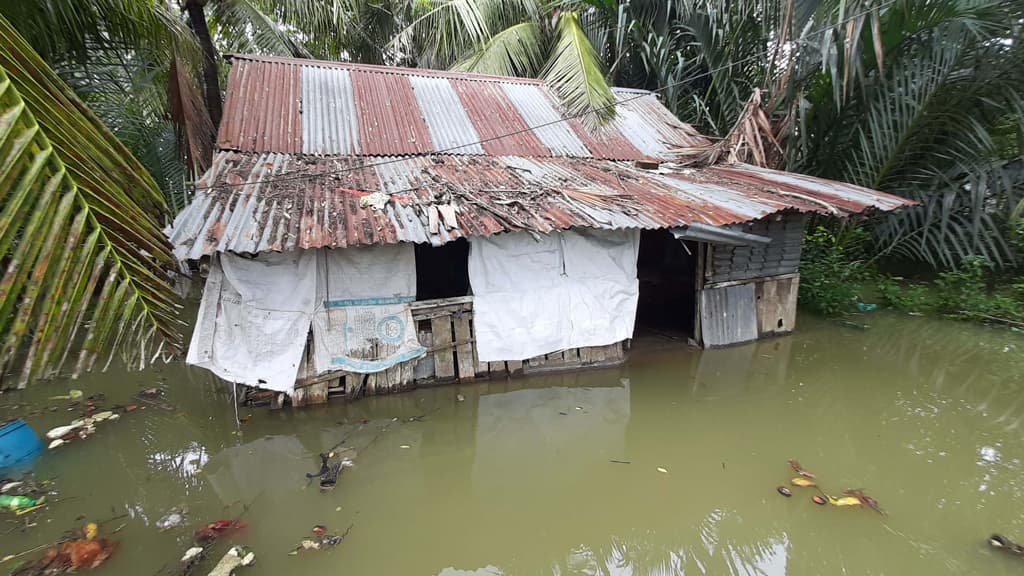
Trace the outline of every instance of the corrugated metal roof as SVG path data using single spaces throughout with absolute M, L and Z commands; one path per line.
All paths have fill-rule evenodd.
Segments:
M 539 80 L 261 56 L 233 56 L 224 114 L 218 138 L 218 148 L 260 153 L 273 152 L 330 155 L 400 155 L 442 151 L 454 154 L 591 157 L 622 160 L 661 158 L 669 149 L 699 144 L 705 140 L 696 130 L 674 118 L 651 93 L 615 90 L 620 102 L 616 119 L 596 134 L 590 134 L 577 119 L 562 123 L 556 97 Z M 491 139 L 513 133 L 518 134 L 496 140 Z
M 592 159 L 503 156 L 334 157 L 330 158 L 273 153 L 255 154 L 226 151 L 219 152 L 189 206 L 176 218 L 169 235 L 179 257 L 194 259 L 220 251 L 247 253 L 408 242 L 442 244 L 456 238 L 519 230 L 544 233 L 569 227 L 618 228 L 670 228 L 697 223 L 717 226 L 748 221 L 786 210 L 850 215 L 873 208 L 889 209 L 908 204 L 902 199 L 846 184 L 742 165 L 696 169 L 646 171 L 625 162 Z
M 301 116 L 302 122 L 302 152 L 308 154 L 330 154 L 357 155 L 361 152 L 358 145 L 359 119 L 354 107 L 354 98 L 351 80 L 348 70 L 307 67 L 303 67 L 301 73 L 303 112 Z

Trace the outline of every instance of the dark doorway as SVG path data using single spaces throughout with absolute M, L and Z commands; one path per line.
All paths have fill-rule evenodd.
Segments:
M 642 230 L 638 258 L 639 299 L 636 328 L 637 335 L 652 333 L 675 338 L 694 338 L 695 330 L 698 242 L 677 240 L 668 230 Z
M 469 244 L 465 239 L 460 238 L 437 247 L 423 244 L 416 244 L 415 249 L 417 280 L 417 301 L 464 296 L 469 295 L 468 258 Z

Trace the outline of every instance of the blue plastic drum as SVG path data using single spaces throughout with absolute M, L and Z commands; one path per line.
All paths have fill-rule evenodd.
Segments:
M 28 469 L 42 450 L 44 446 L 41 440 L 30 426 L 20 418 L 7 423 L 0 427 L 0 478 L 8 477 L 12 474 Z

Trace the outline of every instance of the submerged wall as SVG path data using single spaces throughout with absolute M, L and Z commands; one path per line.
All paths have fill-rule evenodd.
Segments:
M 360 374 L 341 371 L 318 375 L 310 362 L 303 362 L 291 401 L 293 406 L 324 403 L 332 396 L 354 398 L 366 395 L 388 394 L 420 386 L 542 372 L 614 365 L 624 361 L 623 341 L 606 346 L 574 348 L 517 361 L 483 362 L 478 359 L 473 318 L 473 296 L 462 297 L 422 301 L 412 303 L 412 314 L 420 344 L 428 350 L 425 356 L 376 373 Z M 273 403 L 280 405 L 284 398 L 275 398 Z
M 790 333 L 795 327 L 801 242 L 806 218 L 799 214 L 784 214 L 770 217 L 746 224 L 741 231 L 769 238 L 769 242 L 763 245 L 733 246 L 718 244 L 707 244 L 702 287 L 699 288 L 700 332 L 702 344 L 708 348 L 741 343 L 772 335 Z

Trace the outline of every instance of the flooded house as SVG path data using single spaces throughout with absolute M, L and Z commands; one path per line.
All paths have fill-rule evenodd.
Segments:
M 208 274 L 187 361 L 231 382 L 278 392 L 275 404 L 289 396 L 293 405 L 325 402 L 330 397 L 393 392 L 421 382 L 439 382 L 621 363 L 631 340 L 640 333 L 666 334 L 701 347 L 727 346 L 794 330 L 801 243 L 807 215 L 844 216 L 903 207 L 905 200 L 856 186 L 742 164 L 687 168 L 673 164 L 673 150 L 707 144 L 706 138 L 671 114 L 653 93 L 618 88 L 615 119 L 594 132 L 561 112 L 556 96 L 538 80 L 284 58 L 232 55 L 224 113 L 212 166 L 197 184 L 195 196 L 168 231 L 179 259 L 208 262 Z

